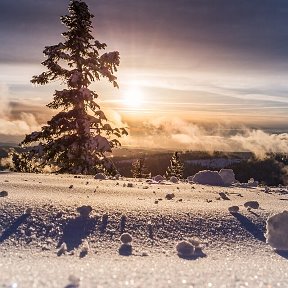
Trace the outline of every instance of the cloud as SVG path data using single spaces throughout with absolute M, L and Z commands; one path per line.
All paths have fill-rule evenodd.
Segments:
M 9 88 L 6 84 L 0 83 L 0 104 L 1 102 L 0 111 L 0 133 L 3 139 L 3 135 L 10 136 L 18 136 L 30 133 L 41 128 L 42 121 L 39 121 L 42 116 L 43 108 L 33 105 L 25 105 L 20 102 L 12 102 L 8 100 Z M 36 117 L 38 113 L 39 117 Z
M 235 127 L 235 124 L 221 122 L 217 123 L 209 122 L 202 123 L 200 122 L 196 124 L 190 121 L 178 117 L 164 116 L 161 117 L 141 118 L 136 119 L 124 117 L 119 112 L 112 109 L 103 109 L 110 123 L 114 127 L 126 127 L 130 132 L 128 136 L 119 139 L 123 146 L 160 149 L 216 151 L 251 151 L 261 158 L 268 152 L 282 152 L 286 153 L 288 150 L 288 133 L 276 134 L 270 134 L 258 129 L 250 129 L 246 127 Z M 41 106 L 25 104 L 19 102 L 7 102 L 5 98 L 0 96 L 1 105 L 0 114 L 0 127 L 1 139 L 3 139 L 3 135 L 10 136 L 22 136 L 31 132 L 40 130 L 41 126 L 52 116 L 48 114 L 56 111 L 47 111 Z M 0 85 L 0 94 L 10 89 L 4 85 Z
M 125 139 L 123 139 L 123 143 L 130 146 L 171 149 L 175 150 L 218 151 L 250 151 L 260 158 L 265 157 L 265 154 L 271 152 L 281 152 L 286 153 L 288 150 L 288 133 L 276 134 L 270 134 L 258 129 L 251 129 L 244 127 L 233 129 L 228 125 L 211 123 L 205 126 L 200 124 L 196 124 L 177 118 L 160 117 L 144 123 L 140 131 L 134 128 L 130 129 L 131 135 Z
M 15 120 L 4 119 L 0 119 L 0 128 L 1 134 L 4 134 L 10 136 L 14 136 L 28 134 L 32 132 L 32 131 L 39 130 L 41 126 L 40 125 L 33 114 L 29 113 L 22 112 L 19 116 L 19 119 Z

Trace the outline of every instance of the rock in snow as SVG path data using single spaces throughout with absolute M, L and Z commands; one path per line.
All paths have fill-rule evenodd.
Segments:
M 205 185 L 224 186 L 224 183 L 221 177 L 218 172 L 214 171 L 207 170 L 203 170 L 195 174 L 192 180 L 195 183 Z
M 86 218 L 88 218 L 90 213 L 91 213 L 92 209 L 92 208 L 89 204 L 88 206 L 84 205 L 82 206 L 77 208 L 77 212 L 79 213 L 81 217 Z
M 128 233 L 124 233 L 120 236 L 120 240 L 123 244 L 127 244 L 132 242 L 132 236 Z
M 103 180 L 107 179 L 106 178 L 106 175 L 103 173 L 97 173 L 94 177 L 94 179 Z
M 162 176 L 160 175 L 156 175 L 158 176 L 153 177 L 153 180 L 159 182 L 163 181 L 164 180 L 166 179 Z
M 6 191 L 1 191 L 0 193 L 0 197 L 7 197 L 8 196 L 8 192 Z
M 193 177 L 195 176 L 188 176 L 187 179 L 188 183 L 193 183 Z
M 232 213 L 238 213 L 239 211 L 239 206 L 230 206 L 228 209 L 229 212 Z
M 168 200 L 172 200 L 175 196 L 175 194 L 173 193 L 170 193 L 166 194 L 165 198 Z
M 271 245 L 274 249 L 281 251 L 288 251 L 288 211 L 283 211 L 283 212 L 272 216 L 268 218 L 266 227 L 267 231 L 266 235 L 266 242 Z
M 182 257 L 188 257 L 193 255 L 195 250 L 193 244 L 188 241 L 184 241 L 186 240 L 178 242 L 176 246 L 176 250 L 179 256 Z
M 178 178 L 174 176 L 171 176 L 170 178 L 170 182 L 174 183 L 178 183 Z
M 246 207 L 248 209 L 258 209 L 260 205 L 259 206 L 259 202 L 255 201 L 248 201 L 244 203 L 244 207 Z
M 221 169 L 219 172 L 219 174 L 221 177 L 225 185 L 230 185 L 234 183 L 235 182 L 236 182 L 234 171 L 231 169 Z

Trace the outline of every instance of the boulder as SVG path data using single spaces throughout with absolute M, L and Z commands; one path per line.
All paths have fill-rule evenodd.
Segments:
M 266 236 L 266 242 L 270 245 L 276 250 L 283 251 L 288 251 L 288 211 L 283 211 L 282 213 L 276 214 L 268 218 L 266 225 L 267 232 L 265 236 Z
M 234 171 L 231 169 L 221 169 L 219 172 L 219 174 L 221 177 L 225 185 L 229 185 L 229 186 L 234 183 L 236 182 Z
M 214 171 L 207 170 L 203 170 L 195 174 L 193 178 L 192 179 L 193 182 L 199 184 L 206 185 L 221 186 L 225 186 L 225 185 L 221 177 L 218 172 Z

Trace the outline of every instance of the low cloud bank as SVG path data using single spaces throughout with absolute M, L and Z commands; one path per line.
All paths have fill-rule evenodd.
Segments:
M 0 109 L 0 134 L 10 136 L 14 136 L 27 134 L 35 130 L 40 129 L 41 125 L 37 120 L 34 113 L 14 111 L 12 103 L 7 100 L 7 97 L 1 95 L 7 95 L 8 87 L 2 84 L 0 87 L 0 104 L 1 102 Z
M 280 152 L 287 153 L 288 149 L 288 133 L 276 134 L 267 133 L 259 129 L 250 129 L 245 127 L 241 127 L 236 130 L 231 128 L 231 125 L 215 123 L 205 124 L 194 124 L 179 118 L 163 117 L 155 117 L 148 121 L 125 121 L 117 111 L 112 110 L 108 110 L 104 108 L 105 114 L 114 127 L 124 127 L 130 130 L 129 137 L 123 137 L 120 141 L 124 146 L 161 149 L 186 150 L 221 151 L 250 151 L 256 154 L 260 158 L 265 157 L 266 153 L 273 152 Z M 0 85 L 0 99 L 1 103 L 0 114 L 0 134 L 10 136 L 21 136 L 41 129 L 41 126 L 51 117 L 43 112 L 43 107 L 29 106 L 18 103 L 10 103 L 1 96 L 6 88 Z
M 133 146 L 139 146 L 144 147 L 176 149 L 214 151 L 250 151 L 256 154 L 260 158 L 265 157 L 266 153 L 273 152 L 275 153 L 280 152 L 287 153 L 288 149 L 288 133 L 276 134 L 267 133 L 259 129 L 251 129 L 243 127 L 236 130 L 226 125 L 212 124 L 205 126 L 197 125 L 178 118 L 170 119 L 161 117 L 150 121 L 143 124 L 142 129 L 136 133 L 131 128 L 131 135 L 124 142 Z

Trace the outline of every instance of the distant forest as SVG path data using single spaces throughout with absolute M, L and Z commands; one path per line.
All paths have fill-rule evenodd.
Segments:
M 263 185 L 275 186 L 282 185 L 288 185 L 288 154 L 270 154 L 264 159 L 257 159 L 251 152 L 223 152 L 217 151 L 213 152 L 193 151 L 184 151 L 179 154 L 180 158 L 184 165 L 184 179 L 202 170 L 211 170 L 218 171 L 222 168 L 228 168 L 233 169 L 236 179 L 241 182 L 246 182 L 251 178 L 253 178 Z M 114 154 L 113 161 L 121 175 L 125 177 L 132 177 L 132 163 L 138 159 L 144 158 L 146 169 L 152 176 L 159 175 L 164 175 L 170 162 L 172 156 L 175 151 L 163 151 L 139 149 L 120 148 L 114 150 Z M 10 147 L 0 147 L 0 158 L 6 158 Z M 0 165 L 0 169 L 3 170 L 6 168 Z

